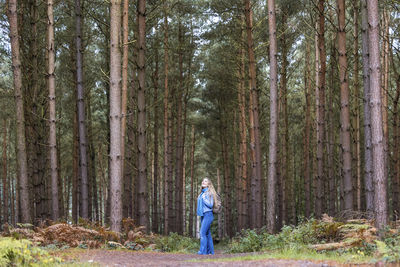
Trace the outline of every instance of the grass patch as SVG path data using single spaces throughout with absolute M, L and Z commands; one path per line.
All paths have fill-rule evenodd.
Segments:
M 347 253 L 341 254 L 336 252 L 318 253 L 314 251 L 308 250 L 283 250 L 279 251 L 270 251 L 258 254 L 238 256 L 239 257 L 214 258 L 201 259 L 189 260 L 192 262 L 233 262 L 242 261 L 265 260 L 272 259 L 295 260 L 302 260 L 322 262 L 333 262 L 343 264 L 355 263 L 359 264 L 366 263 L 371 263 L 373 260 L 373 258 L 369 256 L 365 256 L 361 254 L 353 253 Z

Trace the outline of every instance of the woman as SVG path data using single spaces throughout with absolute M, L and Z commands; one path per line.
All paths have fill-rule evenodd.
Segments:
M 200 255 L 207 255 L 214 254 L 214 250 L 213 243 L 210 230 L 211 224 L 213 220 L 213 211 L 214 199 L 216 199 L 216 192 L 212 183 L 209 178 L 204 178 L 201 185 L 202 186 L 202 190 L 198 198 L 197 203 L 197 215 L 201 217 L 200 238 L 200 249 L 198 253 Z

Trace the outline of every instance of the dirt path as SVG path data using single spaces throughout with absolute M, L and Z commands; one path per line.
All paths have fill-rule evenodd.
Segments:
M 142 266 L 192 266 L 230 266 L 228 267 L 237 266 L 272 266 L 283 266 L 287 267 L 292 266 L 315 267 L 336 266 L 325 263 L 315 263 L 310 261 L 280 260 L 269 259 L 265 260 L 239 261 L 217 261 L 213 262 L 203 260 L 235 257 L 247 255 L 251 255 L 250 253 L 240 254 L 218 254 L 211 256 L 202 256 L 194 254 L 178 254 L 154 252 L 114 251 L 106 250 L 89 250 L 79 255 L 79 260 L 82 262 L 93 262 L 98 263 L 102 266 L 115 267 Z M 191 260 L 199 260 L 201 261 L 191 262 Z

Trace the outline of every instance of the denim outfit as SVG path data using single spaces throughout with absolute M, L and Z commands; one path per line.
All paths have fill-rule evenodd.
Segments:
M 209 188 L 204 188 L 198 198 L 197 215 L 201 217 L 200 240 L 200 249 L 198 253 L 202 255 L 214 254 L 213 240 L 212 240 L 210 228 L 212 222 L 214 218 L 212 210 L 214 202 L 212 195 L 207 192 Z

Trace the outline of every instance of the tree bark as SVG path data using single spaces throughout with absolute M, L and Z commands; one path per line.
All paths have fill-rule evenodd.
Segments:
M 219 217 L 217 218 L 218 224 L 218 239 L 221 240 L 222 240 L 223 236 L 223 229 L 222 218 L 222 214 L 218 214 L 217 216 Z M 217 170 L 217 192 L 220 193 L 221 193 L 221 189 L 220 172 L 218 167 Z
M 88 122 L 87 127 L 87 137 L 88 143 L 87 147 L 88 157 L 88 199 L 89 199 L 88 204 L 88 213 L 90 221 L 97 221 L 96 216 L 98 212 L 98 205 L 97 188 L 96 169 L 95 160 L 96 162 L 95 155 L 95 149 L 93 139 L 93 131 L 92 108 L 91 110 L 92 102 L 92 92 L 88 91 L 86 95 L 86 100 L 87 106 L 86 104 L 87 122 Z
M 2 167 L 3 175 L 2 179 L 3 185 L 3 203 L 2 208 L 3 214 L 3 218 L 2 222 L 9 222 L 9 215 L 8 211 L 9 207 L 9 201 L 8 197 L 9 195 L 9 191 L 7 175 L 7 123 L 8 125 L 6 117 L 5 119 L 3 119 L 3 141 L 2 162 Z
M 325 80 L 326 74 L 326 63 L 325 32 L 325 14 L 324 10 L 325 0 L 319 0 L 318 5 L 318 12 L 319 16 L 318 23 L 317 42 L 318 50 L 318 76 L 316 92 L 317 124 L 317 150 L 316 154 L 317 164 L 316 186 L 315 215 L 317 218 L 321 218 L 323 210 L 324 200 L 324 171 L 325 165 L 324 154 L 325 120 L 325 90 L 326 84 Z
M 79 149 L 78 130 L 77 111 L 75 108 L 73 119 L 73 150 L 72 148 L 73 153 L 72 174 L 72 219 L 74 223 L 78 223 L 78 203 L 79 195 L 78 191 L 79 171 Z
M 146 129 L 146 107 L 145 94 L 146 90 L 145 79 L 146 57 L 145 59 L 146 45 L 146 26 L 145 22 L 146 2 L 145 0 L 138 0 L 138 5 L 137 9 L 138 17 L 138 60 L 137 64 L 138 68 L 138 160 L 138 186 L 137 184 L 138 194 L 139 220 L 139 225 L 145 226 L 148 232 L 149 229 L 148 220 L 149 213 L 147 202 L 147 158 L 146 156 L 147 152 L 146 143 L 147 145 L 146 136 L 147 138 Z
M 175 165 L 175 184 L 176 192 L 175 196 L 176 218 L 177 223 L 176 224 L 178 234 L 183 234 L 183 225 L 182 214 L 183 208 L 182 204 L 183 196 L 182 198 L 183 190 L 182 184 L 183 178 L 182 172 L 183 160 L 183 150 L 182 119 L 183 93 L 182 93 L 184 89 L 183 84 L 183 39 L 182 26 L 179 20 L 178 31 L 178 39 L 179 44 L 178 50 L 179 80 L 179 87 L 176 92 L 177 101 L 176 105 L 177 113 L 176 136 Z
M 159 89 L 158 85 L 159 81 L 159 55 L 158 51 L 159 47 L 158 43 L 158 39 L 154 42 L 157 42 L 154 49 L 155 53 L 155 69 L 153 75 L 154 96 L 153 101 L 154 124 L 153 128 L 154 148 L 154 157 L 153 170 L 154 168 L 153 177 L 153 195 L 152 218 L 152 228 L 153 232 L 159 232 L 159 227 L 158 222 L 159 218 L 158 213 L 158 191 L 162 188 L 158 188 L 159 173 L 158 169 L 159 167 L 158 163 L 159 159 L 159 113 L 158 115 L 159 110 L 158 99 Z
M 393 219 L 396 220 L 399 218 L 400 212 L 400 197 L 399 193 L 400 187 L 399 189 L 400 183 L 400 168 L 399 164 L 400 136 L 400 122 L 399 109 L 398 104 L 400 96 L 400 77 L 397 72 L 396 83 L 396 94 L 393 100 L 393 117 L 392 121 L 393 127 L 393 137 L 394 141 L 393 156 L 393 174 L 392 197 L 393 215 Z M 395 67 L 393 64 L 393 70 Z
M 51 183 L 51 192 L 52 202 L 51 213 L 53 221 L 57 221 L 59 217 L 58 188 L 58 166 L 57 153 L 56 122 L 56 104 L 55 100 L 56 96 L 55 91 L 55 60 L 54 27 L 53 0 L 47 0 L 47 18 L 48 16 L 47 25 L 47 46 L 48 60 L 47 79 L 47 83 L 49 95 L 49 142 L 50 161 Z
M 193 226 L 193 221 L 195 217 L 194 208 L 195 207 L 194 202 L 194 163 L 195 143 L 195 130 L 194 125 L 192 125 L 191 134 L 191 158 L 190 162 L 191 182 L 190 196 L 189 221 L 189 228 L 188 235 L 192 237 L 194 233 L 193 231 L 194 225 Z
M 390 43 L 389 36 L 389 26 L 390 14 L 386 7 L 384 7 L 382 17 L 383 24 L 381 28 L 382 40 L 382 46 L 381 51 L 382 55 L 381 76 L 382 78 L 381 83 L 382 113 L 383 133 L 384 139 L 385 173 L 385 177 L 389 176 L 388 175 L 388 171 L 389 143 L 389 138 L 388 115 L 388 101 L 389 79 L 389 47 Z
M 364 118 L 364 177 L 365 197 L 366 207 L 366 211 L 372 214 L 374 209 L 374 198 L 372 154 L 372 147 L 371 140 L 372 142 L 371 131 L 371 116 L 370 103 L 369 105 L 371 94 L 370 86 L 369 53 L 369 44 L 368 21 L 367 0 L 361 0 L 362 34 L 362 49 L 363 71 L 363 88 L 364 86 L 363 98 L 364 106 L 363 104 Z
M 128 119 L 127 134 L 128 136 L 127 141 L 127 145 L 125 151 L 125 156 L 124 179 L 123 214 L 124 217 L 128 217 L 136 219 L 135 214 L 135 210 L 136 200 L 134 201 L 134 188 L 133 181 L 134 181 L 136 165 L 136 155 L 137 155 L 135 146 L 136 142 L 136 127 L 135 123 L 136 113 L 136 97 L 137 95 L 135 86 L 136 86 L 135 80 L 136 76 L 136 68 L 135 63 L 132 68 L 132 78 L 131 83 L 129 89 Z M 133 61 L 135 62 L 135 58 Z
M 335 137 L 336 135 L 334 130 L 336 126 L 334 116 L 334 109 L 333 105 L 335 101 L 334 96 L 334 89 L 336 85 L 337 69 L 337 58 L 336 39 L 336 35 L 333 35 L 330 41 L 330 72 L 329 77 L 330 89 L 327 98 L 327 119 L 328 123 L 327 130 L 327 146 L 326 144 L 327 152 L 327 174 L 329 186 L 329 203 L 328 214 L 331 216 L 335 216 L 337 209 L 337 204 L 336 206 L 337 199 L 336 180 L 334 159 L 335 151 Z
M 369 54 L 370 84 L 371 96 L 370 100 L 371 114 L 371 126 L 372 160 L 373 171 L 374 191 L 374 203 L 375 225 L 378 229 L 383 230 L 387 224 L 388 220 L 386 178 L 385 176 L 384 141 L 382 115 L 381 90 L 380 72 L 379 37 L 379 15 L 378 0 L 369 0 L 367 6 L 369 30 L 369 38 L 368 42 L 369 46 Z
M 169 105 L 168 71 L 169 56 L 168 55 L 168 22 L 167 7 L 166 0 L 164 0 L 164 62 L 164 101 L 163 99 L 164 107 L 164 138 L 163 142 L 164 146 L 164 161 L 163 163 L 164 175 L 164 233 L 166 236 L 169 232 L 169 219 L 171 207 L 169 206 L 171 205 L 169 195 L 170 180 L 169 173 L 169 155 L 168 151 L 169 139 Z
M 270 123 L 269 142 L 268 185 L 267 210 L 268 208 L 267 223 L 267 228 L 270 233 L 274 233 L 276 229 L 275 227 L 276 223 L 275 221 L 276 213 L 276 201 L 275 203 L 276 196 L 275 192 L 276 188 L 277 175 L 276 164 L 277 166 L 278 121 L 278 110 L 277 87 L 278 72 L 277 63 L 277 48 L 276 25 L 275 2 L 274 0 L 268 0 L 268 7 L 269 37 L 270 49 L 269 53 L 270 59 Z
M 79 215 L 84 218 L 89 218 L 88 209 L 88 186 L 87 153 L 86 128 L 86 122 L 84 94 L 83 80 L 82 43 L 82 15 L 81 4 L 80 0 L 75 0 L 75 8 L 76 38 L 75 36 L 76 54 L 77 84 L 77 101 L 78 123 L 79 145 L 80 173 L 81 185 L 80 200 L 82 204 L 82 210 L 79 210 Z
M 16 225 L 16 223 L 18 220 L 19 211 L 18 210 L 18 202 L 19 198 L 18 197 L 18 193 L 16 194 L 11 194 L 10 200 L 11 204 L 10 207 L 11 213 L 11 217 L 10 221 L 12 225 Z M 9 179 L 9 186 L 8 186 L 12 192 L 14 192 L 18 191 L 16 188 L 14 179 Z
M 305 110 L 306 108 L 305 117 L 305 131 L 304 136 L 305 134 L 304 149 L 304 177 L 305 211 L 305 217 L 309 218 L 311 214 L 311 179 L 310 148 L 311 150 L 310 143 L 311 117 L 311 113 L 310 109 L 311 105 L 311 95 L 310 97 L 311 89 L 311 70 L 310 66 L 311 66 L 309 57 L 305 57 L 305 65 L 306 69 L 305 74 L 305 105 L 306 103 Z M 311 47 L 309 42 L 306 42 L 306 48 L 307 54 L 310 55 L 311 53 Z
M 22 89 L 22 79 L 20 55 L 20 51 L 18 27 L 17 0 L 8 0 L 8 10 L 7 14 L 10 27 L 10 37 L 12 58 L 13 80 L 14 89 L 15 93 L 17 126 L 17 165 L 19 181 L 21 216 L 21 221 L 24 223 L 31 223 L 31 216 L 29 208 L 29 191 L 28 180 L 27 159 L 25 139 L 25 128 L 24 107 L 24 103 Z
M 354 82 L 354 98 L 355 116 L 354 130 L 355 134 L 354 139 L 355 144 L 353 153 L 355 156 L 355 165 L 356 169 L 355 173 L 356 187 L 356 194 L 354 194 L 356 198 L 356 207 L 358 211 L 361 211 L 361 162 L 360 133 L 360 108 L 359 99 L 360 95 L 359 90 L 360 85 L 359 82 L 359 55 L 358 51 L 359 45 L 359 37 L 359 25 L 358 21 L 359 17 L 359 7 L 356 1 L 354 3 L 354 14 L 353 18 L 354 22 L 354 46 L 353 50 L 354 56 L 354 66 L 353 64 L 354 72 Z
M 231 211 L 230 202 L 230 193 L 229 195 L 230 189 L 229 182 L 231 178 L 229 168 L 229 161 L 227 135 L 228 129 L 226 119 L 223 117 L 227 116 L 225 114 L 221 114 L 220 137 L 222 162 L 223 166 L 223 170 L 225 186 L 224 190 L 225 194 L 223 194 L 225 200 L 224 205 L 224 209 L 225 221 L 229 223 L 230 217 L 230 209 Z M 221 230 L 221 235 L 218 231 L 220 237 L 222 237 L 222 224 L 221 218 L 218 214 L 218 230 L 219 232 Z M 217 183 L 220 184 L 220 178 L 219 167 L 217 170 Z M 222 194 L 220 185 L 217 193 Z M 231 228 L 231 225 L 225 224 L 227 229 Z M 220 108 L 224 108 L 220 106 Z M 220 225 L 221 222 L 221 226 Z
M 238 184 L 238 195 L 237 199 L 238 213 L 238 221 L 237 230 L 240 231 L 248 226 L 247 225 L 247 186 L 248 181 L 247 174 L 247 137 L 246 114 L 246 105 L 245 76 L 245 70 L 244 51 L 243 46 L 240 46 L 239 51 L 240 65 L 239 74 L 240 80 L 238 86 L 238 101 L 240 113 L 239 127 L 240 137 L 239 155 L 240 167 L 240 172 Z M 243 38 L 243 30 L 242 32 L 242 40 Z
M 128 62 L 129 48 L 128 44 L 129 28 L 129 19 L 128 21 L 129 13 L 129 0 L 124 0 L 123 5 L 122 28 L 123 37 L 122 38 L 122 48 L 123 52 L 122 59 L 122 83 L 121 92 L 122 90 L 121 99 L 121 177 L 126 177 L 124 176 L 125 166 L 125 147 L 126 125 L 128 92 Z M 127 215 L 128 210 L 124 208 L 123 211 L 124 215 Z M 123 217 L 129 217 L 125 216 Z
M 348 69 L 346 50 L 345 13 L 345 0 L 337 0 L 338 16 L 338 41 L 339 63 L 340 91 L 340 99 L 341 107 L 340 111 L 341 127 L 342 173 L 344 181 L 344 207 L 341 208 L 348 211 L 353 210 L 353 187 L 351 167 L 352 156 L 351 155 L 350 121 L 349 98 L 349 89 L 347 67 Z
M 117 232 L 121 232 L 122 208 L 122 202 L 121 198 L 122 188 L 121 165 L 121 82 L 121 58 L 120 43 L 121 13 L 121 0 L 111 0 L 110 22 L 111 20 L 110 29 L 110 167 L 110 214 L 111 230 Z
M 289 154 L 289 144 L 288 121 L 287 94 L 287 73 L 288 61 L 287 57 L 288 51 L 286 39 L 289 38 L 285 35 L 287 24 L 287 15 L 285 10 L 282 15 L 282 33 L 280 38 L 281 54 L 281 63 L 280 86 L 281 112 L 283 123 L 283 138 L 281 138 L 282 155 L 281 162 L 281 169 L 279 177 L 281 186 L 282 198 L 282 202 L 281 209 L 282 219 L 285 225 L 287 225 L 290 223 L 289 218 L 289 214 L 291 214 L 292 206 L 293 202 L 291 200 L 289 173 L 289 161 L 290 163 Z
M 256 65 L 254 51 L 254 44 L 252 32 L 253 26 L 253 15 L 252 8 L 250 4 L 250 0 L 244 0 L 247 31 L 247 39 L 249 63 L 250 95 L 251 93 L 250 102 L 250 108 L 253 116 L 253 120 L 250 120 L 251 149 L 253 165 L 251 181 L 250 185 L 251 193 L 250 223 L 250 228 L 261 228 L 262 224 L 262 194 L 261 190 L 262 178 L 261 151 L 259 117 L 258 111 L 259 107 L 258 100 L 258 91 L 256 83 Z

